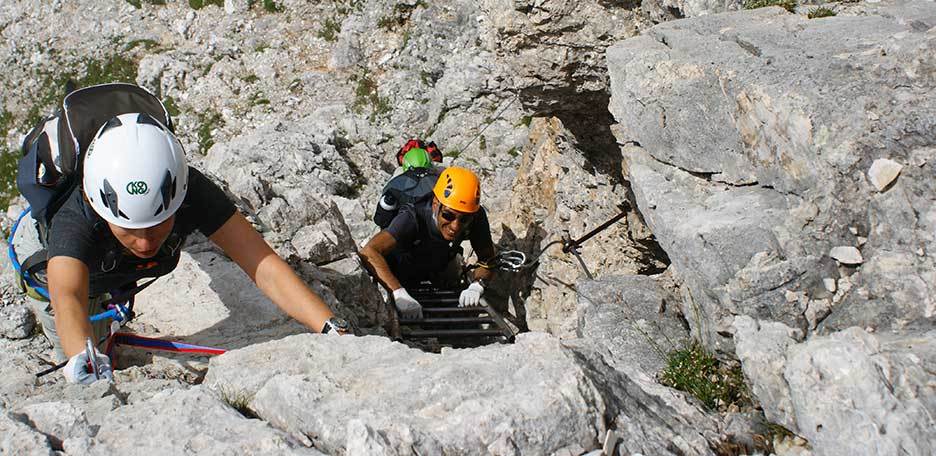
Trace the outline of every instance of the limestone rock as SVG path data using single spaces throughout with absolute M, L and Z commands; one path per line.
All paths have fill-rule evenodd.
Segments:
M 451 350 L 438 354 L 425 353 L 374 336 L 333 338 L 315 335 L 298 335 L 231 352 L 213 359 L 205 384 L 217 391 L 233 391 L 250 398 L 247 408 L 279 429 L 314 437 L 316 447 L 328 453 L 349 451 L 349 442 L 356 448 L 389 448 L 400 453 L 413 448 L 421 454 L 449 452 L 487 453 L 509 448 L 522 453 L 550 453 L 575 441 L 585 449 L 598 447 L 597 436 L 604 434 L 604 400 L 572 354 L 561 347 L 557 339 L 543 334 L 523 334 L 514 345 L 492 346 L 471 350 Z
M 20 304 L 16 304 L 0 308 L 0 336 L 10 339 L 22 339 L 31 336 L 35 327 L 36 323 L 35 317 L 31 310 L 25 305 Z
M 64 439 L 90 437 L 96 433 L 90 426 L 83 410 L 69 403 L 63 402 L 46 402 L 25 406 L 18 411 L 36 430 L 47 436 L 55 447 L 61 447 Z
M 122 407 L 108 415 L 101 426 L 102 431 L 90 443 L 87 454 L 96 455 L 123 453 L 184 453 L 191 452 L 209 454 L 266 454 L 317 455 L 321 453 L 296 443 L 285 434 L 260 421 L 246 418 L 216 396 L 201 388 L 194 388 L 189 390 L 167 390 L 142 403 Z M 239 398 L 227 395 L 227 400 L 237 402 Z
M 704 317 L 692 327 L 708 345 L 730 352 L 730 328 L 735 314 L 772 319 L 794 328 L 807 328 L 801 302 L 827 297 L 818 272 L 825 268 L 822 254 L 835 246 L 863 244 L 862 284 L 841 293 L 840 301 L 817 331 L 837 331 L 853 325 L 900 328 L 917 319 L 932 317 L 935 259 L 915 252 L 934 249 L 932 164 L 921 158 L 936 140 L 930 114 L 936 104 L 936 82 L 930 76 L 934 43 L 925 32 L 936 25 L 936 6 L 923 2 L 886 2 L 860 5 L 818 22 L 774 7 L 660 23 L 637 37 L 619 42 L 607 49 L 611 96 L 609 108 L 618 123 L 614 129 L 639 210 L 670 259 L 687 292 L 684 308 L 698 307 Z M 876 192 L 863 171 L 884 154 L 897 163 L 920 163 L 923 167 L 904 167 L 887 192 Z M 796 306 L 787 306 L 775 296 L 782 290 L 806 293 Z M 753 257 L 767 251 L 772 261 L 764 264 Z M 774 269 L 770 274 L 756 273 L 765 266 Z M 860 43 L 875 43 L 877 53 Z M 874 274 L 864 272 L 874 262 Z
M 13 455 L 13 454 L 36 455 L 47 455 L 51 456 L 56 454 L 45 435 L 14 419 L 4 411 L 0 416 L 0 453 Z
M 681 347 L 688 339 L 688 332 L 684 327 L 678 307 L 670 305 L 677 301 L 662 289 L 653 278 L 645 276 L 608 276 L 597 280 L 583 282 L 578 285 L 578 335 L 600 345 L 608 351 L 617 363 L 637 367 L 651 377 L 665 368 L 667 353 Z
M 876 189 L 880 192 L 889 186 L 897 177 L 904 166 L 890 159 L 877 159 L 872 164 L 868 172 L 869 179 Z
M 887 453 L 930 454 L 934 449 L 935 436 L 936 385 L 930 372 L 936 360 L 936 332 L 929 330 L 911 330 L 875 335 L 856 327 L 796 344 L 790 328 L 740 317 L 736 321 L 737 344 L 744 371 L 770 420 L 781 424 L 807 439 L 818 454 L 880 454 Z
M 830 249 L 829 256 L 832 258 L 843 264 L 850 265 L 858 265 L 864 262 L 860 251 L 856 248 L 851 246 L 838 246 Z
M 802 337 L 801 333 L 780 323 L 770 322 L 759 322 L 747 316 L 739 316 L 734 321 L 735 341 L 738 358 L 741 362 L 743 371 L 753 386 L 753 392 L 760 402 L 769 421 L 780 424 L 789 429 L 795 428 L 792 403 L 789 392 L 778 373 L 781 372 L 786 362 L 786 354 L 788 347 L 796 343 L 796 339 Z

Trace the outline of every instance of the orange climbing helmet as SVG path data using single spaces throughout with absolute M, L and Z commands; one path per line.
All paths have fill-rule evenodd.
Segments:
M 455 210 L 466 213 L 476 213 L 480 208 L 480 183 L 478 177 L 471 171 L 465 168 L 457 167 L 449 167 L 442 172 L 434 186 L 433 193 L 443 205 Z

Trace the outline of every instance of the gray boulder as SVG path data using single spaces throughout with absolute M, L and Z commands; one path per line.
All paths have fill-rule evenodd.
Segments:
M 933 47 L 925 32 L 936 24 L 936 7 L 926 2 L 895 2 L 861 6 L 860 12 L 815 21 L 774 8 L 693 18 L 657 25 L 642 36 L 616 44 L 607 51 L 612 95 L 610 109 L 619 124 L 614 127 L 640 211 L 674 264 L 688 291 L 684 309 L 695 331 L 708 345 L 731 351 L 731 327 L 735 314 L 773 320 L 797 329 L 831 332 L 854 325 L 897 329 L 917 320 L 934 318 L 934 261 L 926 252 L 934 249 L 932 174 L 933 114 L 936 110 Z M 882 193 L 869 181 L 866 171 L 880 158 L 918 165 L 905 167 Z M 824 258 L 833 246 L 859 246 L 864 263 L 830 271 Z M 833 299 L 823 283 L 837 280 L 836 274 L 856 277 Z
M 22 418 L 38 431 L 47 436 L 55 448 L 62 448 L 63 441 L 72 438 L 84 438 L 91 437 L 96 433 L 96 429 L 92 429 L 83 410 L 69 403 L 63 402 L 45 402 L 25 406 L 18 410 Z
M 74 439 L 66 442 L 66 451 L 94 455 L 114 454 L 118 453 L 171 454 L 195 453 L 202 454 L 257 454 L 316 455 L 320 453 L 297 442 L 259 420 L 249 419 L 213 394 L 200 387 L 187 390 L 167 390 L 142 403 L 122 407 L 108 415 L 101 425 L 102 430 L 92 439 Z M 221 396 L 236 406 L 239 398 L 230 396 Z
M 653 377 L 665 367 L 666 354 L 685 345 L 689 335 L 678 307 L 678 300 L 660 286 L 655 278 L 646 276 L 609 276 L 593 281 L 578 283 L 578 335 L 600 345 L 608 351 L 618 364 L 629 365 Z
M 0 414 L 0 454 L 37 456 L 44 455 L 52 456 L 56 454 L 50 444 L 46 436 L 27 425 L 13 418 L 5 411 Z
M 357 338 L 299 335 L 231 352 L 213 359 L 205 384 L 215 391 L 229 391 L 250 398 L 246 405 L 255 415 L 292 434 L 308 436 L 323 452 L 349 452 L 351 448 L 382 448 L 402 454 L 471 453 L 513 454 L 524 453 L 547 454 L 571 444 L 594 449 L 606 429 L 603 418 L 606 405 L 591 379 L 575 362 L 575 357 L 561 346 L 558 340 L 543 334 L 523 334 L 514 345 L 484 347 L 472 350 L 447 350 L 440 354 L 425 353 L 385 339 L 369 336 Z
M 936 451 L 936 386 L 932 373 L 936 360 L 936 330 L 911 330 L 874 334 L 858 328 L 852 328 L 826 336 L 816 336 L 799 345 L 794 341 L 795 333 L 775 323 L 757 323 L 747 317 L 739 317 L 736 323 L 737 346 L 745 373 L 752 383 L 754 392 L 764 406 L 768 419 L 781 424 L 806 438 L 818 453 L 831 455 L 898 454 L 927 455 Z

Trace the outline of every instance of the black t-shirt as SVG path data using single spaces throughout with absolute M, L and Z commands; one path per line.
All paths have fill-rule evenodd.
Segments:
M 173 230 L 156 255 L 148 259 L 139 258 L 126 251 L 112 234 L 106 222 L 96 214 L 84 199 L 80 188 L 76 188 L 53 217 L 48 238 L 48 257 L 65 256 L 77 259 L 85 263 L 89 269 L 89 295 L 94 296 L 131 287 L 141 278 L 158 277 L 169 273 L 178 265 L 181 247 L 187 236 L 196 230 L 208 237 L 230 219 L 236 208 L 219 187 L 194 168 L 189 167 L 188 189 L 183 203 L 176 214 Z
M 396 245 L 387 258 L 388 264 L 399 281 L 405 285 L 432 279 L 434 275 L 444 271 L 448 263 L 455 254 L 459 252 L 461 240 L 468 239 L 475 251 L 486 246 L 493 246 L 488 219 L 483 207 L 476 213 L 460 238 L 453 242 L 445 240 L 440 233 L 432 212 L 432 197 L 418 202 L 401 206 L 398 212 L 386 230 L 396 241 Z

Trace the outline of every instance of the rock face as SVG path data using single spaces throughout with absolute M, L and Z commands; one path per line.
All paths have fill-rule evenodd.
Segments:
M 914 320 L 934 318 L 934 262 L 927 253 L 934 248 L 932 169 L 935 52 L 926 31 L 936 24 L 936 8 L 925 2 L 903 2 L 885 6 L 867 6 L 818 22 L 774 8 L 712 16 L 658 25 L 642 36 L 616 44 L 608 53 L 612 92 L 611 109 L 617 120 L 616 134 L 624 149 L 625 164 L 640 210 L 686 285 L 685 312 L 694 331 L 711 345 L 730 351 L 733 315 L 773 320 L 804 330 L 832 331 L 854 325 L 899 329 Z M 864 173 L 881 155 L 917 166 L 907 167 L 886 191 L 879 193 Z M 863 265 L 836 271 L 828 267 L 825 252 L 838 245 L 860 246 Z M 832 297 L 821 281 L 839 278 L 849 285 Z M 805 317 L 809 308 L 828 307 L 828 316 L 811 322 Z
M 504 454 L 514 452 L 551 453 L 571 444 L 593 449 L 606 428 L 602 419 L 605 406 L 594 386 L 568 353 L 556 341 L 542 334 L 523 336 L 512 346 L 495 346 L 474 350 L 452 350 L 438 355 L 425 353 L 376 337 L 326 339 L 322 336 L 300 335 L 260 345 L 213 359 L 205 385 L 217 391 L 233 391 L 251 398 L 246 407 L 277 427 L 313 439 L 317 447 L 329 453 L 346 452 L 349 439 L 359 445 L 362 434 L 375 436 L 367 441 L 387 452 L 431 454 L 455 452 Z M 294 360 L 287 365 L 279 361 L 286 357 Z M 291 404 L 307 404 L 299 409 Z M 379 394 L 360 394 L 379 390 Z
M 605 174 L 586 171 L 594 166 L 587 156 L 576 149 L 574 137 L 557 118 L 537 119 L 532 121 L 529 145 L 524 147 L 522 160 L 512 187 L 512 194 L 507 212 L 492 215 L 492 226 L 501 225 L 500 245 L 533 253 L 543 251 L 539 265 L 532 274 L 504 274 L 504 280 L 512 285 L 514 300 L 529 293 L 525 302 L 527 319 L 531 328 L 571 336 L 575 327 L 576 295 L 574 289 L 564 284 L 574 284 L 587 276 L 573 255 L 562 252 L 562 246 L 556 244 L 565 232 L 574 239 L 579 238 L 622 212 L 622 207 L 628 208 L 627 185 Z M 648 229 L 632 211 L 629 216 L 607 228 L 581 246 L 581 253 L 590 272 L 599 277 L 607 274 L 642 273 L 661 271 L 667 266 Z
M 828 336 L 814 337 L 802 344 L 796 344 L 793 331 L 778 323 L 758 324 L 748 317 L 739 317 L 736 323 L 739 356 L 769 419 L 782 424 L 807 438 L 815 448 L 826 454 L 929 454 L 936 450 L 936 422 L 933 418 L 936 407 L 936 384 L 932 371 L 936 358 L 936 332 L 916 330 L 875 335 L 855 327 Z
M 185 453 L 216 454 L 260 454 L 317 455 L 321 453 L 290 440 L 288 436 L 260 421 L 246 418 L 216 396 L 201 388 L 194 388 L 187 391 L 165 391 L 142 403 L 123 407 L 108 415 L 95 439 L 84 440 L 76 439 L 65 441 L 66 452 L 97 455 L 135 452 L 173 454 Z M 228 397 L 229 402 L 238 398 Z
M 144 292 L 132 330 L 232 349 L 207 365 L 204 358 L 121 351 L 115 385 L 67 386 L 58 374 L 36 379 L 48 356 L 7 270 L 0 292 L 0 404 L 0 452 L 47 454 L 180 453 L 225 454 L 582 454 L 608 445 L 606 454 L 712 454 L 750 438 L 755 426 L 739 412 L 723 420 L 655 380 L 665 353 L 689 335 L 728 356 L 737 356 L 767 418 L 806 438 L 816 454 L 934 454 L 934 354 L 936 206 L 932 180 L 936 158 L 935 8 L 930 1 L 836 4 L 837 17 L 814 20 L 776 8 L 713 15 L 740 7 L 736 0 L 483 0 L 311 2 L 226 0 L 223 7 L 182 1 L 75 2 L 3 2 L 0 12 L 0 58 L 7 63 L 0 82 L 0 155 L 10 162 L 27 125 L 54 106 L 66 75 L 86 85 L 115 79 L 139 83 L 167 102 L 190 161 L 219 182 L 263 236 L 339 314 L 379 334 L 380 296 L 353 253 L 376 229 L 369 220 L 378 192 L 397 167 L 393 153 L 410 136 L 437 141 L 446 155 L 444 165 L 468 166 L 479 174 L 497 245 L 537 254 L 566 230 L 576 239 L 631 204 L 624 218 L 581 246 L 582 258 L 596 279 L 588 282 L 576 259 L 552 245 L 529 275 L 502 274 L 489 292 L 525 310 L 530 327 L 554 334 L 523 334 L 515 344 L 429 354 L 378 337 L 330 338 L 315 336 L 277 310 L 231 261 L 198 236 L 191 238 L 177 272 Z
M 619 364 L 631 366 L 648 373 L 660 372 L 665 365 L 666 354 L 683 346 L 688 338 L 688 332 L 678 308 L 676 297 L 662 288 L 655 278 L 644 276 L 612 276 L 578 284 L 578 335 L 594 342 L 607 349 Z

